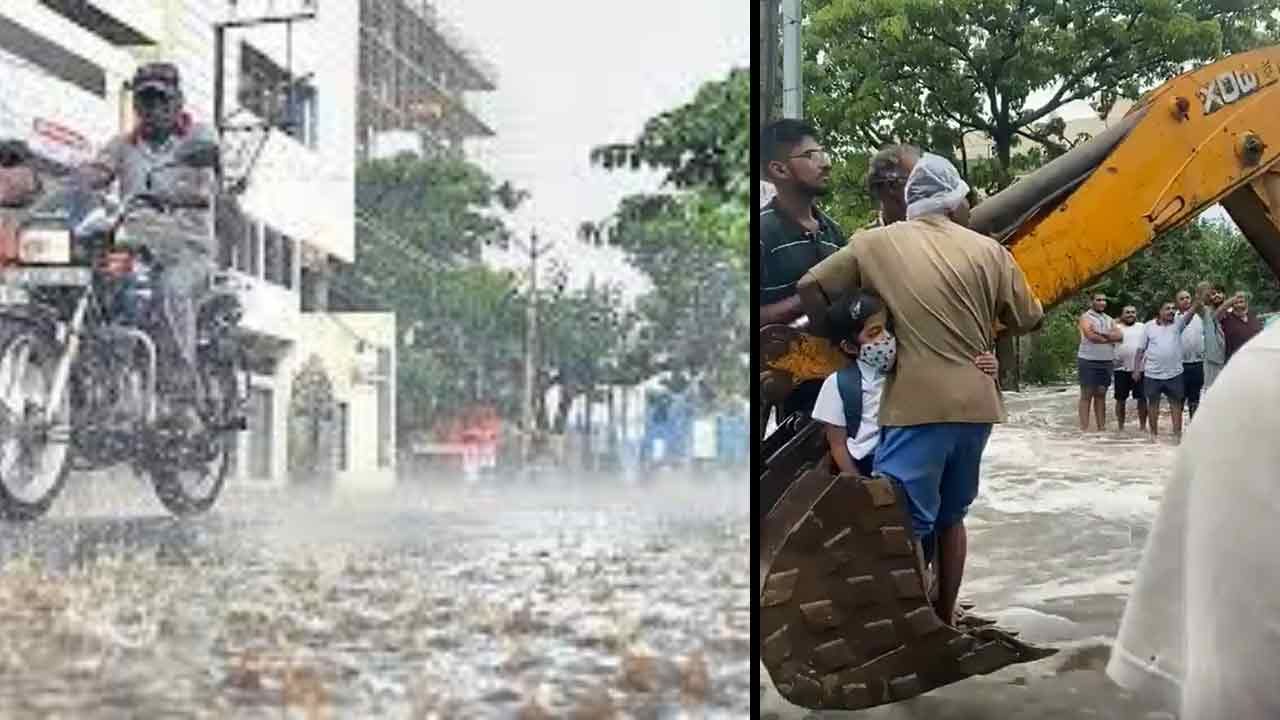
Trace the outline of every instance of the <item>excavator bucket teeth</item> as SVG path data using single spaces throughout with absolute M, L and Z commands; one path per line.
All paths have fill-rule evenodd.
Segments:
M 834 476 L 819 463 L 807 466 L 786 489 L 763 521 L 763 582 L 760 588 L 762 659 L 778 691 L 791 703 L 813 709 L 861 709 L 900 701 L 975 675 L 987 674 L 1012 664 L 1039 660 L 1057 651 L 1027 644 L 990 625 L 959 628 L 941 622 L 927 598 L 923 563 L 912 540 L 905 497 L 896 485 L 883 477 L 865 478 L 847 474 Z

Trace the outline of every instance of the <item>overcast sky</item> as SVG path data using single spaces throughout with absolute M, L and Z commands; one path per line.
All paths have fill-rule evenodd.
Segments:
M 499 88 L 491 93 L 471 93 L 467 100 L 496 131 L 497 137 L 468 144 L 468 153 L 494 175 L 531 191 L 532 198 L 513 220 L 513 228 L 525 239 L 532 228 L 558 244 L 551 255 L 570 262 L 580 282 L 594 272 L 599 280 L 616 279 L 636 290 L 639 276 L 623 268 L 620 257 L 613 252 L 582 248 L 572 237 L 581 221 L 604 219 L 626 194 L 656 189 L 660 181 L 654 174 L 606 174 L 589 166 L 589 151 L 595 145 L 633 140 L 649 117 L 688 101 L 704 81 L 723 79 L 732 68 L 750 65 L 750 3 L 743 0 L 656 0 L 649 2 L 554 0 L 532 3 L 503 0 L 440 0 L 437 4 L 442 14 L 456 25 L 469 42 L 496 66 Z

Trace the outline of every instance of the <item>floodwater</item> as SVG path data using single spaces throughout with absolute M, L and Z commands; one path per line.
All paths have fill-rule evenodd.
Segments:
M 765 718 L 864 718 L 880 720 L 992 720 L 1082 718 L 1114 720 L 1171 719 L 1171 715 L 1144 703 L 1112 684 L 1103 672 L 1164 483 L 1172 469 L 1176 448 L 1164 442 L 1152 444 L 1138 431 L 1132 402 L 1125 434 L 1116 432 L 1113 402 L 1108 409 L 1110 428 L 1107 433 L 1082 435 L 1077 427 L 1076 389 L 1038 389 L 1006 396 L 1010 421 L 993 432 L 984 461 L 981 492 L 967 520 L 970 550 L 961 596 L 975 602 L 977 612 L 997 619 L 1002 626 L 1018 629 L 1025 640 L 1061 648 L 1057 655 L 1035 663 L 1011 666 L 989 676 L 973 678 L 908 701 L 863 712 L 813 712 L 788 704 L 775 692 L 762 665 L 761 709 Z M 1164 434 L 1170 426 L 1166 410 L 1159 426 Z
M 7 718 L 224 718 L 748 717 L 750 700 L 749 507 L 744 468 L 737 479 L 668 478 L 630 486 L 615 480 L 428 486 L 373 498 L 313 492 L 232 491 L 211 515 L 190 522 L 170 519 L 140 483 L 127 477 L 70 488 L 49 518 L 27 528 L 0 527 L 0 716 Z

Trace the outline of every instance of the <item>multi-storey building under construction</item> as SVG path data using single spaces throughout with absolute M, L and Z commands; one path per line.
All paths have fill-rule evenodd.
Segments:
M 492 136 L 495 132 L 464 102 L 464 92 L 494 91 L 496 80 L 493 68 L 463 41 L 460 34 L 426 0 L 360 0 L 359 81 L 357 132 L 357 151 L 362 158 L 407 149 L 426 151 L 442 147 L 457 147 L 467 138 Z

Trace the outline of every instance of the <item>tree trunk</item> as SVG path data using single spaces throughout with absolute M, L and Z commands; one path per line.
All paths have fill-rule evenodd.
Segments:
M 563 435 L 566 429 L 568 417 L 574 397 L 574 394 L 569 387 L 562 385 L 560 396 L 558 400 L 555 419 L 553 425 L 553 430 L 554 434 Z
M 595 461 L 593 435 L 593 412 L 594 388 L 588 387 L 584 395 L 585 401 L 584 440 L 584 465 L 593 470 L 595 469 Z
M 1020 391 L 1020 365 L 1016 338 L 1009 335 L 1003 335 L 997 338 L 996 354 L 1000 369 L 1000 385 L 1003 390 Z M 1000 127 L 992 137 L 995 144 L 997 159 L 997 191 L 1002 190 L 1012 183 L 1012 177 L 1010 169 L 1013 133 Z
M 611 385 L 606 388 L 607 396 L 607 460 L 609 468 L 616 465 L 618 454 L 617 417 L 616 409 L 615 387 Z

